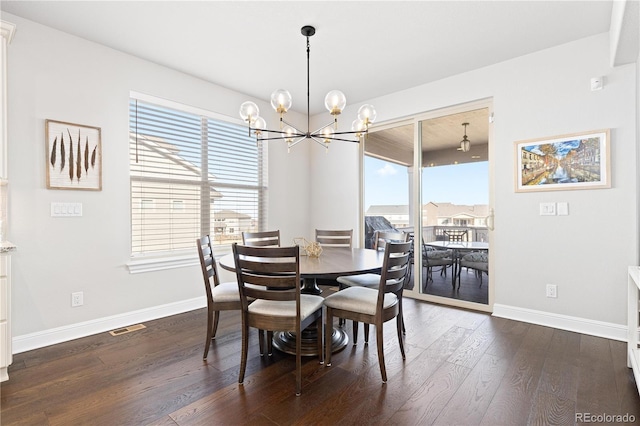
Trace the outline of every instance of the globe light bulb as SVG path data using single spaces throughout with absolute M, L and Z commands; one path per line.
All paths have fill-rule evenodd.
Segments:
M 334 135 L 334 130 L 330 127 L 325 127 L 322 131 L 322 133 L 324 141 L 325 144 L 330 143 L 331 139 Z
M 358 117 L 364 124 L 366 129 L 369 124 L 374 122 L 377 116 L 377 113 L 373 105 L 368 104 L 364 104 L 359 108 L 358 113 Z
M 336 90 L 332 90 L 328 92 L 325 98 L 325 106 L 329 112 L 333 115 L 339 115 L 344 109 L 346 105 L 346 98 L 343 92 Z
M 266 122 L 263 117 L 258 116 L 254 121 L 253 127 L 254 127 L 256 136 L 260 136 L 262 132 L 262 131 L 266 129 Z
M 278 89 L 271 94 L 271 105 L 279 114 L 283 114 L 287 112 L 291 107 L 292 103 L 292 99 L 291 95 L 287 90 L 283 89 Z
M 255 103 L 250 101 L 245 101 L 240 107 L 239 113 L 242 119 L 250 124 L 259 116 L 259 111 L 258 107 Z

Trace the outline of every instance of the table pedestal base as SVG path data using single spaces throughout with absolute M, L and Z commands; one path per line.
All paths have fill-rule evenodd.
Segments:
M 277 349 L 283 352 L 294 355 L 296 354 L 296 336 L 295 332 L 275 332 L 273 338 L 273 346 Z M 301 352 L 301 356 L 318 356 L 317 349 L 317 329 L 314 327 L 310 327 L 302 331 Z M 341 329 L 334 328 L 332 334 L 331 345 L 333 353 L 340 351 L 347 345 L 349 338 L 345 331 Z
M 317 284 L 315 279 L 311 278 L 309 279 L 305 278 L 304 280 L 303 278 L 303 283 L 301 289 L 301 293 L 306 294 L 319 295 L 323 292 L 322 291 Z

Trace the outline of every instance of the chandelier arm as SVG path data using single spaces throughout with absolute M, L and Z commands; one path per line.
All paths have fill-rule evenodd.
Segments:
M 328 137 L 324 139 L 328 139 L 332 141 L 340 141 L 347 142 L 358 143 L 361 141 L 357 140 L 348 139 L 332 137 Z
M 289 148 L 293 147 L 302 141 L 306 139 L 307 139 L 306 134 L 305 136 L 298 139 L 294 141 L 289 144 L 288 145 Z
M 310 135 L 310 139 L 322 146 L 326 148 L 327 145 L 326 144 L 324 140 L 324 139 L 328 139 L 330 138 L 326 138 L 322 139 L 322 140 L 317 137 L 313 135 Z

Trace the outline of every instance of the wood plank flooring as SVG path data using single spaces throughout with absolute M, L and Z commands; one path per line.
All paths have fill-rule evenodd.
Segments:
M 303 358 L 303 388 L 301 397 L 295 397 L 295 358 L 276 351 L 272 357 L 260 357 L 256 331 L 250 338 L 249 358 L 244 386 L 237 383 L 240 355 L 240 324 L 238 312 L 223 312 L 217 338 L 212 345 L 207 362 L 202 360 L 206 321 L 204 309 L 145 323 L 147 328 L 115 337 L 104 333 L 15 355 L 8 382 L 0 384 L 0 425 L 232 425 L 241 424 L 274 425 L 346 425 L 379 424 L 406 425 L 511 425 L 576 424 L 576 413 L 631 415 L 640 423 L 640 401 L 631 371 L 626 366 L 626 343 L 492 317 L 490 315 L 405 299 L 406 361 L 401 359 L 393 321 L 384 326 L 384 338 L 388 382 L 383 384 L 379 373 L 374 332 L 366 346 L 363 338 L 333 356 L 331 368 L 319 364 L 316 357 Z

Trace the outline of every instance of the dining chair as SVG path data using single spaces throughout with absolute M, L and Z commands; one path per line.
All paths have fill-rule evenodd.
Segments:
M 315 241 L 319 243 L 323 246 L 330 247 L 339 247 L 352 248 L 353 229 L 347 230 L 323 230 L 315 229 Z
M 356 286 L 361 287 L 377 288 L 380 281 L 380 274 L 370 273 L 345 276 L 341 276 L 336 279 L 339 284 L 339 291 L 343 290 L 347 288 Z M 408 242 L 411 234 L 397 231 L 375 231 L 373 249 L 377 251 L 383 251 L 389 242 Z M 355 321 L 353 325 L 354 337 L 354 344 L 357 344 L 357 333 L 358 325 Z M 365 342 L 368 341 L 368 328 L 365 324 Z M 339 325 L 344 325 L 344 319 L 339 319 Z M 404 332 L 404 324 L 403 329 Z
M 464 229 L 466 230 L 444 230 L 443 233 L 446 237 L 448 241 L 453 242 L 457 242 L 468 241 L 468 230 Z
M 352 320 L 354 324 L 361 322 L 367 325 L 372 324 L 376 329 L 376 340 L 379 364 L 383 382 L 387 382 L 387 377 L 384 359 L 383 336 L 383 323 L 396 317 L 396 327 L 400 349 L 404 361 L 405 357 L 402 334 L 402 293 L 409 276 L 411 242 L 396 243 L 392 242 L 386 244 L 382 269 L 377 289 L 366 287 L 354 286 L 330 295 L 323 300 L 326 308 L 325 329 L 325 340 L 330 341 L 333 322 L 333 316 Z M 326 366 L 331 366 L 331 348 L 327 347 L 325 356 Z
M 233 252 L 242 308 L 242 353 L 238 383 L 243 383 L 247 363 L 249 327 L 272 331 L 288 331 L 296 334 L 296 396 L 301 394 L 301 332 L 314 323 L 317 328 L 317 347 L 320 363 L 323 363 L 323 298 L 315 295 L 301 294 L 300 265 L 299 247 L 259 247 L 243 246 L 233 243 Z M 249 299 L 255 300 L 249 305 Z M 257 288 L 250 285 L 263 287 Z
M 218 326 L 220 316 L 219 311 L 226 310 L 241 310 L 241 303 L 237 281 L 220 283 L 220 281 L 209 235 L 197 239 L 197 245 L 201 268 L 204 281 L 207 299 L 207 329 L 203 359 L 206 361 L 211 342 L 215 338 Z
M 247 246 L 264 247 L 280 247 L 280 230 L 275 231 L 246 232 L 242 232 L 243 245 Z

